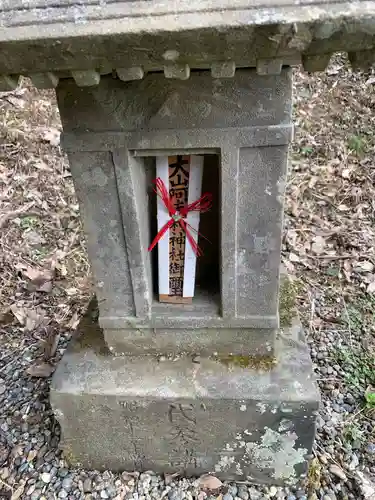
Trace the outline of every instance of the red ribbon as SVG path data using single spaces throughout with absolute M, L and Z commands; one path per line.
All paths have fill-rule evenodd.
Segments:
M 156 186 L 154 190 L 156 193 L 162 200 L 171 218 L 160 230 L 147 250 L 152 251 L 153 249 L 170 227 L 171 227 L 175 224 L 179 224 L 185 233 L 188 240 L 196 256 L 202 255 L 202 252 L 188 229 L 195 231 L 193 227 L 187 223 L 185 219 L 188 213 L 193 211 L 197 211 L 201 213 L 207 212 L 212 207 L 212 195 L 208 193 L 203 194 L 199 199 L 190 204 L 185 206 L 181 209 L 179 211 L 175 209 L 173 202 L 165 185 L 161 178 L 157 178 L 154 182 Z

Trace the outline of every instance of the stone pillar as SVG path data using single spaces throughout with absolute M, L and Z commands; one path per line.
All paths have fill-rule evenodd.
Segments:
M 99 325 L 88 316 L 80 329 L 84 338 L 75 342 L 57 369 L 51 391 L 51 400 L 62 427 L 67 454 L 90 468 L 140 469 L 191 474 L 213 472 L 223 477 L 274 483 L 293 480 L 304 471 L 312 443 L 318 398 L 311 376 L 311 365 L 298 322 L 293 320 L 280 331 L 279 318 L 279 272 L 284 190 L 287 166 L 287 151 L 292 132 L 291 70 L 285 67 L 279 75 L 259 76 L 254 69 L 237 70 L 233 78 L 215 78 L 207 71 L 194 72 L 187 81 L 166 80 L 162 73 L 149 74 L 141 81 L 125 82 L 106 76 L 97 87 L 79 88 L 73 80 L 61 80 L 56 92 L 64 129 L 63 143 L 68 155 L 79 201 L 95 280 L 99 307 Z M 201 282 L 191 305 L 161 304 L 155 299 L 155 264 L 147 249 L 153 235 L 150 230 L 154 218 L 152 184 L 156 155 L 205 153 L 209 159 L 205 163 L 207 187 L 217 191 L 216 205 L 218 258 L 215 290 L 208 280 Z

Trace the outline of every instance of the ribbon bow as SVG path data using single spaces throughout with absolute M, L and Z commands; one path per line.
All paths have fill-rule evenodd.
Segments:
M 154 182 L 156 186 L 154 190 L 156 193 L 162 200 L 171 218 L 160 230 L 147 250 L 152 251 L 153 249 L 170 227 L 171 227 L 175 224 L 179 224 L 185 233 L 188 240 L 196 256 L 202 255 L 202 252 L 195 240 L 190 232 L 190 230 L 196 231 L 191 225 L 186 222 L 185 218 L 189 212 L 196 211 L 203 213 L 208 211 L 211 207 L 212 203 L 212 195 L 208 193 L 203 194 L 200 198 L 192 203 L 185 206 L 181 209 L 179 211 L 175 209 L 171 198 L 165 185 L 161 178 L 157 178 Z

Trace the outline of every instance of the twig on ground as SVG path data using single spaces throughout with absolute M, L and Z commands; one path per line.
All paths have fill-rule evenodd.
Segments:
M 353 347 L 352 336 L 352 332 L 350 315 L 349 315 L 346 303 L 343 292 L 342 288 L 340 287 L 341 296 L 343 301 L 346 317 L 347 317 L 348 327 L 349 336 L 350 346 Z
M 13 488 L 7 483 L 1 479 L 0 480 L 0 485 L 4 486 L 6 488 L 12 492 L 13 494 Z
M 309 322 L 309 326 L 310 330 L 314 330 L 315 332 L 315 327 L 313 323 L 314 318 L 315 314 L 315 299 L 316 298 L 312 297 L 310 303 L 311 301 L 310 315 Z M 311 296 L 310 292 L 309 294 L 308 293 L 309 297 Z
M 322 254 L 324 255 L 319 255 L 313 256 L 309 255 L 310 258 L 317 259 L 336 260 L 341 260 L 353 258 L 353 259 L 356 258 L 356 259 L 365 257 L 365 255 L 356 255 L 348 254 L 334 255 Z

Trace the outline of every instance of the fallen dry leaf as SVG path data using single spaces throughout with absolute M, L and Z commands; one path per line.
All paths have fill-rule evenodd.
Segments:
M 28 331 L 32 331 L 38 327 L 43 321 L 43 317 L 39 314 L 37 310 L 27 310 L 26 315 L 25 330 Z
M 202 489 L 215 490 L 219 489 L 223 484 L 218 478 L 212 475 L 204 475 L 199 478 L 199 485 Z
M 165 473 L 164 476 L 165 483 L 166 485 L 170 484 L 173 480 L 175 478 L 179 476 L 180 474 L 179 472 L 175 472 L 177 473 L 169 474 Z
M 26 482 L 25 480 L 21 480 L 19 485 L 17 489 L 12 493 L 11 500 L 17 500 L 21 498 L 24 492 Z
M 32 230 L 30 231 L 25 232 L 23 236 L 27 243 L 32 247 L 38 247 L 46 243 L 46 240 L 37 232 Z
M 341 176 L 345 179 L 349 179 L 351 175 L 351 171 L 353 171 L 349 168 L 347 168 L 342 171 Z
M 39 170 L 47 172 L 53 172 L 53 169 L 49 166 L 43 161 L 39 158 L 36 158 L 33 163 L 33 167 Z
M 21 273 L 29 280 L 28 287 L 29 291 L 36 291 L 48 293 L 51 292 L 53 285 L 53 280 L 55 276 L 54 270 L 48 269 L 40 269 L 28 267 Z
M 43 135 L 43 139 L 48 142 L 53 146 L 57 147 L 60 143 L 60 138 L 61 132 L 55 128 L 51 128 L 47 130 L 46 130 Z
M 289 260 L 292 262 L 300 262 L 300 260 L 299 256 L 292 252 L 289 255 Z
M 77 327 L 80 321 L 81 317 L 77 311 L 75 311 L 72 316 L 68 323 L 66 325 L 67 328 L 73 330 L 75 330 Z
M 56 268 L 59 273 L 61 277 L 66 277 L 68 273 L 68 271 L 65 265 L 66 264 L 57 263 L 56 266 Z
M 58 331 L 54 331 L 49 334 L 47 339 L 44 342 L 44 354 L 43 356 L 46 361 L 50 359 L 55 355 L 60 338 L 60 333 L 56 332 Z
M 375 280 L 370 283 L 369 284 L 367 287 L 367 292 L 370 293 L 375 293 Z
M 17 306 L 16 304 L 12 304 L 10 307 L 11 312 L 20 324 L 22 326 L 24 326 L 26 322 L 27 312 L 25 308 Z
M 360 261 L 362 262 L 357 262 L 354 268 L 355 268 L 356 271 L 370 272 L 373 271 L 374 267 L 374 265 L 369 261 Z
M 358 484 L 359 482 L 359 487 L 363 496 L 365 500 L 375 500 L 375 478 L 370 477 L 369 475 L 364 473 L 360 471 L 356 471 L 356 477 Z
M 11 454 L 12 458 L 16 458 L 23 455 L 23 446 L 19 444 L 12 448 Z
M 24 327 L 25 331 L 31 331 L 35 329 L 44 323 L 46 318 L 45 319 L 44 312 L 39 308 L 33 309 L 29 309 L 24 307 L 17 304 L 11 304 L 10 309 L 20 325 Z
M 33 377 L 43 378 L 47 378 L 54 372 L 55 368 L 55 367 L 50 364 L 46 362 L 42 362 L 34 365 L 32 365 L 26 370 L 27 374 Z
M 345 204 L 340 204 L 337 208 L 338 210 L 342 212 L 346 212 L 351 210 L 351 207 Z
M 312 242 L 311 248 L 312 252 L 318 255 L 322 254 L 324 251 L 326 244 L 325 239 L 321 236 L 315 236 L 313 239 L 313 244 Z
M 13 314 L 10 307 L 7 307 L 3 309 L 0 309 L 0 325 L 7 325 L 12 323 L 14 318 Z

